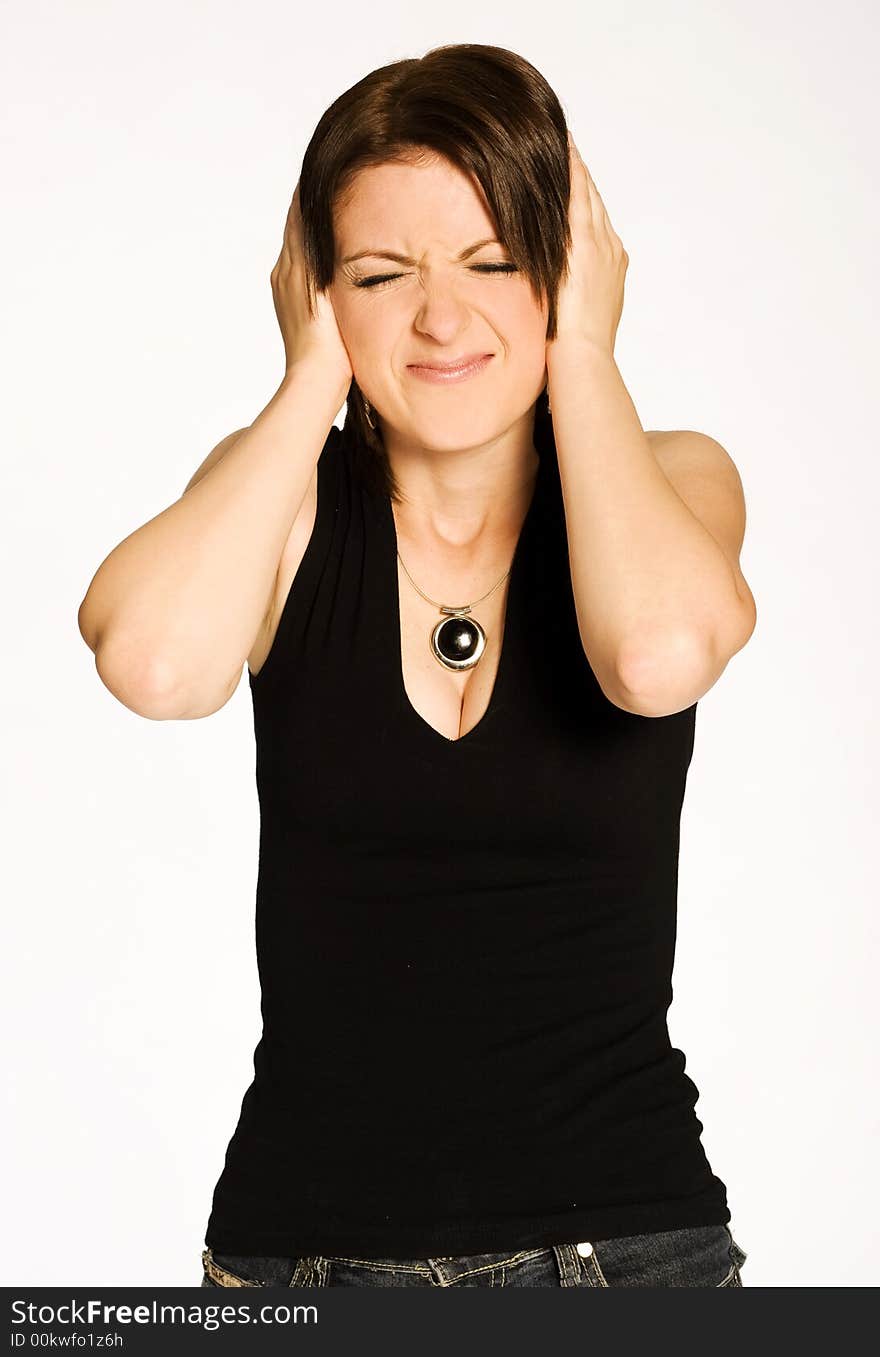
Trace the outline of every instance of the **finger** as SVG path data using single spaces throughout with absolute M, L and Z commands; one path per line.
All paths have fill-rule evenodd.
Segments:
M 577 149 L 570 132 L 566 130 L 572 159 L 573 173 L 575 165 L 582 172 L 587 190 L 584 196 L 589 205 L 590 217 L 595 226 L 603 228 L 609 239 L 622 247 L 622 243 L 614 229 L 604 203 L 586 164 Z
M 583 194 L 585 199 L 589 200 L 589 196 L 586 190 L 586 187 L 590 181 L 589 173 L 586 165 L 575 143 L 571 139 L 570 144 L 570 165 L 572 178 L 580 181 L 583 186 Z
M 607 214 L 607 209 L 605 215 L 605 222 L 606 230 L 612 243 L 616 247 L 623 248 L 621 239 L 615 230 Z
M 284 230 L 284 245 L 286 246 L 289 235 L 298 233 L 298 219 L 300 211 L 299 194 L 299 183 L 297 181 L 287 213 Z
M 592 228 L 593 218 L 593 209 L 587 188 L 586 168 L 569 133 L 569 162 L 571 195 L 570 202 L 570 212 L 575 223 L 581 216 L 588 227 Z
M 608 214 L 607 209 L 601 199 L 602 205 L 602 217 L 605 231 L 613 246 L 618 247 L 622 249 L 622 242 L 615 230 Z
M 583 173 L 585 167 L 575 144 L 569 134 L 569 166 L 571 175 L 573 179 L 578 175 Z
M 617 239 L 603 200 L 586 166 L 584 166 L 594 222 L 603 229 L 611 240 Z
M 287 211 L 284 227 L 284 235 L 286 236 L 289 232 L 293 221 L 294 213 L 294 200 L 292 199 Z

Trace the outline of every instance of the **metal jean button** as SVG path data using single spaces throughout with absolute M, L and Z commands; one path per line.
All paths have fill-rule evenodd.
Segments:
M 594 1250 L 591 1242 L 581 1242 L 576 1244 L 576 1252 L 582 1257 L 587 1257 L 591 1256 Z

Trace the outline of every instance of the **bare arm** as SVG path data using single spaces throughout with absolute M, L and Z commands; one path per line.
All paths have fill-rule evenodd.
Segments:
M 662 716 L 686 709 L 712 688 L 732 656 L 745 645 L 756 624 L 755 602 L 739 566 L 745 511 L 737 469 L 715 441 L 690 431 L 668 432 L 656 451 L 642 427 L 613 355 L 591 345 L 560 346 L 549 362 L 553 415 L 569 538 L 572 579 L 582 643 L 608 699 L 625 710 L 647 716 Z
M 557 333 L 547 346 L 547 370 L 564 503 L 574 599 L 583 648 L 605 695 L 625 712 L 660 718 L 687 709 L 713 685 L 733 654 L 745 645 L 757 621 L 755 602 L 738 562 L 745 526 L 745 507 L 737 469 L 718 443 L 692 431 L 670 431 L 660 444 L 646 434 L 612 355 L 629 258 L 569 132 L 571 187 L 569 202 L 570 247 L 567 274 L 557 301 Z
M 275 308 L 285 348 L 285 377 L 275 394 L 251 425 L 222 441 L 202 464 L 179 500 L 122 541 L 99 566 L 79 610 L 79 630 L 95 654 L 98 673 L 109 690 L 127 707 L 153 719 L 189 719 L 210 714 L 226 703 L 240 681 L 242 668 L 272 610 L 275 582 L 283 551 L 311 485 L 322 448 L 352 382 L 351 365 L 327 291 L 310 298 L 304 265 L 302 220 L 297 183 L 288 211 L 280 253 L 270 275 Z
M 79 629 L 95 653 L 100 679 L 123 704 L 152 719 L 178 719 L 209 714 L 225 704 L 238 684 L 245 661 L 272 600 L 273 587 L 281 553 L 306 494 L 329 430 L 347 392 L 336 371 L 317 361 L 305 360 L 289 369 L 279 389 L 250 427 L 229 438 L 230 446 L 199 479 L 194 479 L 181 498 L 122 541 L 100 566 L 79 609 Z

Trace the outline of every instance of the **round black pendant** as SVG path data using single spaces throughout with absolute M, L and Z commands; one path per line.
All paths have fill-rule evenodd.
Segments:
M 431 648 L 436 659 L 448 669 L 461 670 L 470 668 L 477 663 L 485 648 L 486 636 L 482 627 L 475 619 L 462 615 L 446 617 L 435 625 L 431 635 Z

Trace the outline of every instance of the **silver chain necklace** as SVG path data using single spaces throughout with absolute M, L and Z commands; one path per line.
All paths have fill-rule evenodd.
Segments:
M 456 606 L 443 604 L 431 598 L 421 590 L 412 578 L 403 561 L 398 548 L 397 556 L 407 577 L 420 596 L 437 608 L 445 616 L 433 626 L 430 636 L 430 647 L 433 655 L 444 668 L 455 671 L 466 670 L 476 665 L 485 650 L 487 633 L 477 619 L 469 616 L 471 609 L 489 597 L 504 581 L 510 573 L 512 566 L 485 595 L 466 605 Z

